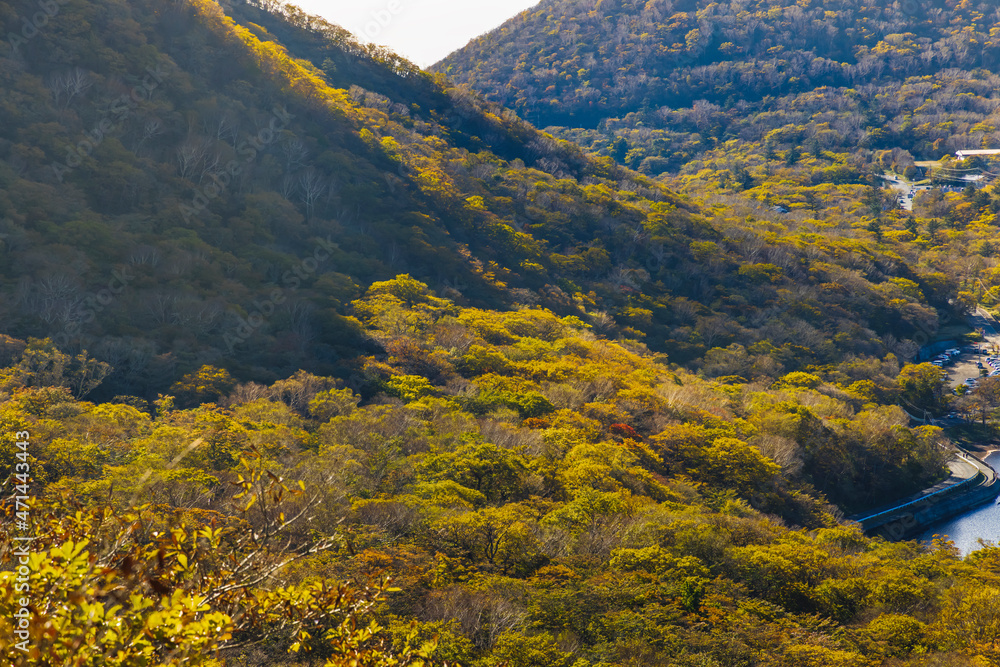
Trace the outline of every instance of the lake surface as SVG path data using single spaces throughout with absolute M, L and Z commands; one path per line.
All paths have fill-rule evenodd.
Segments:
M 945 535 L 954 542 L 956 547 L 965 555 L 980 548 L 978 542 L 979 538 L 996 543 L 1000 542 L 1000 507 L 995 500 L 991 502 L 950 520 L 937 524 L 920 536 L 920 540 L 929 542 L 934 534 Z M 993 452 L 983 460 L 1000 471 L 1000 452 Z

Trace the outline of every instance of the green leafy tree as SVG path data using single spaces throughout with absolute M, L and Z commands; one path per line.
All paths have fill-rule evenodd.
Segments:
M 510 501 L 521 494 L 523 481 L 529 469 L 524 457 L 515 452 L 487 443 L 465 445 L 452 452 L 438 454 L 427 457 L 421 464 L 421 473 L 432 479 L 449 479 L 483 494 L 490 502 Z
M 907 365 L 900 371 L 897 382 L 902 398 L 910 405 L 920 410 L 939 411 L 943 409 L 947 402 L 945 391 L 946 372 L 942 369 L 929 363 Z
M 192 406 L 215 401 L 224 396 L 237 384 L 226 370 L 205 364 L 195 372 L 186 375 L 171 387 L 170 391 L 176 396 L 181 405 Z

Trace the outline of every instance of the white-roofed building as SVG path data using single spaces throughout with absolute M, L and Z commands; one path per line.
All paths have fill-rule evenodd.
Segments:
M 1000 155 L 1000 149 L 972 149 L 968 150 L 960 150 L 955 153 L 958 160 L 963 160 L 968 157 L 975 156 L 983 156 Z

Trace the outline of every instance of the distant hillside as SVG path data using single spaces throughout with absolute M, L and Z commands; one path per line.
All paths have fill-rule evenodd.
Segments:
M 565 125 L 594 128 L 601 120 L 645 107 L 682 107 L 702 98 L 717 104 L 802 92 L 823 86 L 849 87 L 934 73 L 946 68 L 993 68 L 1000 57 L 1000 40 L 996 39 L 997 7 L 989 2 L 866 3 L 855 0 L 828 2 L 743 2 L 603 0 L 599 1 L 545 0 L 534 9 L 526 11 L 438 63 L 433 69 L 480 90 L 490 99 L 512 107 L 540 126 Z
M 610 1 L 594 2 L 545 1 L 445 59 L 433 68 L 490 99 L 510 106 L 554 135 L 636 170 L 697 201 L 716 227 L 742 218 L 744 227 L 766 229 L 780 237 L 825 238 L 874 240 L 878 247 L 949 278 L 960 302 L 982 298 L 994 305 L 998 195 L 989 185 L 1000 175 L 998 160 L 936 161 L 958 150 L 1000 145 L 1000 125 L 996 122 L 1000 15 L 990 2 L 861 3 L 853 2 L 708 3 Z M 887 170 L 934 187 L 905 202 L 908 186 L 894 193 L 883 189 Z
M 546 1 L 469 44 L 432 68 L 513 109 L 550 132 L 649 175 L 675 174 L 702 157 L 725 155 L 736 179 L 749 183 L 738 170 L 746 167 L 747 154 L 790 150 L 818 155 L 825 151 L 839 153 L 837 173 L 807 175 L 813 182 L 864 183 L 867 174 L 893 164 L 905 170 L 916 160 L 935 160 L 958 149 L 1000 145 L 994 114 L 1000 27 L 996 6 L 985 2 L 860 3 L 854 2 L 709 3 L 623 2 L 590 3 Z M 895 151 L 887 161 L 875 153 L 884 150 Z

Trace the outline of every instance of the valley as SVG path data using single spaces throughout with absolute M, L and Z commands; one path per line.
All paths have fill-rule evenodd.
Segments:
M 1000 309 L 1000 197 L 985 146 L 1000 145 L 1000 14 L 988 1 L 864 4 L 851 0 L 753 2 L 544 0 L 426 70 L 303 9 L 271 0 L 67 0 L 45 6 L 0 0 L 0 464 L 5 476 L 0 553 L 0 648 L 14 665 L 74 667 L 310 665 L 329 667 L 986 667 L 1000 665 L 1000 551 L 993 528 L 991 468 L 962 456 L 1000 443 L 1000 379 L 980 376 L 979 355 L 932 363 L 941 346 L 976 350 L 999 343 L 993 317 Z M 973 487 L 978 508 L 934 538 L 916 529 L 969 509 L 954 491 Z M 850 520 L 887 513 L 893 519 L 873 527 Z

